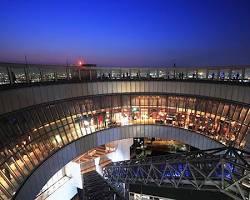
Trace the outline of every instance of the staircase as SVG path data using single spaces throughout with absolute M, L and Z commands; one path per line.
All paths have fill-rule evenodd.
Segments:
M 122 200 L 123 198 L 118 196 L 117 194 L 99 174 L 95 171 L 93 171 L 83 174 L 83 200 Z

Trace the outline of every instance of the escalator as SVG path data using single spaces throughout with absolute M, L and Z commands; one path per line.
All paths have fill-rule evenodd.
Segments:
M 123 198 L 118 195 L 108 184 L 103 178 L 101 175 L 99 175 L 96 171 L 93 171 L 83 174 L 83 183 L 82 200 L 123 200 Z

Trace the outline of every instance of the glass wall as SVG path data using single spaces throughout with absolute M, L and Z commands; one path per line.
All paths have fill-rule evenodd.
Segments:
M 0 199 L 10 199 L 24 180 L 37 165 L 58 149 L 71 142 L 85 135 L 93 133 L 99 130 L 115 127 L 136 124 L 153 124 L 177 127 L 190 130 L 209 137 L 226 145 L 233 145 L 240 148 L 244 148 L 246 135 L 250 130 L 249 126 L 250 120 L 250 111 L 248 107 L 227 102 L 223 102 L 189 97 L 163 95 L 114 95 L 110 96 L 99 96 L 89 97 L 36 106 L 0 117 L 0 144 L 1 148 L 0 155 Z

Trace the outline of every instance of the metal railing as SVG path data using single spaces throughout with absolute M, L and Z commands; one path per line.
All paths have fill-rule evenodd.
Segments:
M 141 67 L 134 68 L 130 67 L 122 67 L 118 68 L 114 67 L 97 67 L 94 65 L 83 65 L 79 66 L 73 65 L 68 66 L 62 65 L 49 65 L 29 64 L 7 63 L 0 63 L 0 85 L 14 85 L 50 82 L 66 82 L 100 80 L 129 80 L 133 79 L 140 80 L 195 80 L 222 81 L 241 82 L 245 83 L 250 81 L 250 65 L 236 66 L 225 66 L 203 67 L 153 67 L 149 68 Z

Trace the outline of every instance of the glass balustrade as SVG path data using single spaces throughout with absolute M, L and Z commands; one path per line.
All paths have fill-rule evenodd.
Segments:
M 118 68 L 112 67 L 80 66 L 46 65 L 15 64 L 8 63 L 0 63 L 0 85 L 9 84 L 15 85 L 22 84 L 30 84 L 40 82 L 51 82 L 74 81 L 83 81 L 106 80 L 172 80 L 213 81 L 220 81 L 240 82 L 245 83 L 250 81 L 250 66 L 230 66 L 222 67 L 224 66 L 204 67 L 188 67 L 184 68 L 180 67 L 156 67 L 146 68 L 142 67 L 134 68 L 122 67 Z

